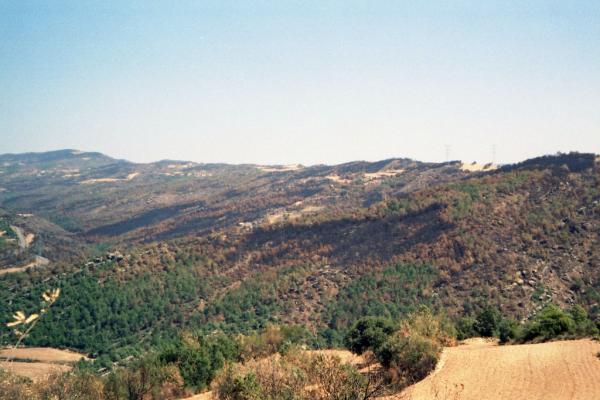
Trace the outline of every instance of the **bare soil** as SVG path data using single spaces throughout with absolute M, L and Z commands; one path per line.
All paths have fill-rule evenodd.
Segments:
M 502 400 L 517 399 L 540 400 L 589 400 L 600 399 L 600 359 L 596 356 L 600 350 L 600 342 L 589 340 L 563 341 L 538 344 L 499 346 L 492 342 L 480 340 L 456 347 L 445 349 L 436 371 L 422 381 L 409 388 L 401 394 L 389 399 L 426 400 L 442 399 L 461 400 Z
M 14 267 L 2 269 L 0 271 L 0 275 L 5 275 L 3 274 L 22 272 L 27 270 L 31 268 L 44 267 L 48 265 L 50 261 L 46 258 L 38 255 L 36 255 L 34 260 L 28 264 L 21 267 Z

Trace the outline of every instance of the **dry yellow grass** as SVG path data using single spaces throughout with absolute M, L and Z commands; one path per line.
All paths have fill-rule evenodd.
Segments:
M 139 175 L 139 172 L 135 172 L 130 174 L 125 178 L 104 178 L 90 179 L 80 182 L 80 184 L 88 184 L 101 183 L 122 182 L 130 181 Z
M 258 166 L 256 167 L 264 172 L 286 172 L 299 170 L 303 168 L 303 166 L 299 164 L 289 164 L 291 165 L 273 166 Z
M 338 175 L 329 175 L 324 178 L 335 182 L 343 184 L 348 184 L 352 182 L 352 180 L 344 178 L 342 178 Z
M 50 363 L 72 363 L 77 362 L 82 359 L 88 358 L 82 354 L 71 351 L 51 348 L 33 347 L 29 348 L 21 348 L 15 349 L 9 348 L 0 350 L 0 358 L 5 359 L 10 359 L 31 360 Z
M 338 357 L 342 363 L 352 365 L 361 365 L 365 363 L 365 359 L 363 356 L 355 354 L 351 352 L 346 350 L 330 349 L 324 350 L 316 350 L 308 351 L 308 353 L 313 354 L 320 354 L 329 357 Z
M 498 168 L 497 165 L 491 164 L 479 164 L 475 162 L 469 164 L 467 163 L 462 163 L 460 167 L 461 170 L 469 172 L 485 171 L 489 171 L 494 170 Z
M 32 379 L 33 381 L 40 380 L 55 372 L 66 372 L 72 369 L 72 366 L 67 365 L 39 362 L 19 362 L 14 361 L 10 362 L 0 362 L 0 368 L 18 375 Z
M 203 393 L 202 393 L 188 398 L 184 400 L 212 400 L 214 399 L 213 395 L 211 391 Z
M 403 169 L 398 169 L 394 170 L 390 170 L 380 171 L 373 173 L 366 173 L 363 175 L 366 180 L 374 180 L 383 178 L 388 177 L 392 177 L 401 174 L 406 170 Z
M 299 219 L 304 215 L 315 213 L 321 211 L 326 207 L 322 206 L 313 206 L 304 207 L 303 209 L 290 211 L 283 211 L 266 216 L 266 221 L 268 225 L 276 224 L 285 220 L 290 221 L 294 221 Z
M 0 368 L 31 379 L 35 381 L 42 379 L 54 372 L 66 372 L 72 369 L 72 364 L 83 358 L 88 358 L 83 355 L 72 351 L 49 348 L 30 347 L 32 348 L 4 349 L 0 350 L 0 358 L 4 361 L 0 361 Z M 5 361 L 6 359 L 25 360 L 32 360 L 32 362 L 12 361 Z

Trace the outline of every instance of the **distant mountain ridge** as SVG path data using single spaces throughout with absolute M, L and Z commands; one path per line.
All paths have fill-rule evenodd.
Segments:
M 551 301 L 563 306 L 582 303 L 594 318 L 600 318 L 600 159 L 594 154 L 573 153 L 539 157 L 512 165 L 471 167 L 460 162 L 424 163 L 402 158 L 371 162 L 360 161 L 330 166 L 279 166 L 204 164 L 176 161 L 136 164 L 98 154 L 67 150 L 46 154 L 0 155 L 0 220 L 36 236 L 25 253 L 9 241 L 3 251 L 16 255 L 18 262 L 38 254 L 51 260 L 50 266 L 31 270 L 26 274 L 3 274 L 0 280 L 7 302 L 54 280 L 76 294 L 82 285 L 99 285 L 93 293 L 102 300 L 104 286 L 132 297 L 121 303 L 124 314 L 146 302 L 139 292 L 161 290 L 168 300 L 149 315 L 141 308 L 135 324 L 109 328 L 107 321 L 85 329 L 74 315 L 71 324 L 87 334 L 76 339 L 59 336 L 51 345 L 97 351 L 87 337 L 104 338 L 124 329 L 165 331 L 166 327 L 192 326 L 234 332 L 247 331 L 271 323 L 301 323 L 334 342 L 348 325 L 360 315 L 396 315 L 422 304 L 443 308 L 452 315 L 468 314 L 486 304 L 495 304 L 517 319 L 525 318 Z M 68 306 L 85 314 L 96 305 L 72 298 Z M 121 252 L 124 258 L 115 265 L 106 259 L 106 252 Z

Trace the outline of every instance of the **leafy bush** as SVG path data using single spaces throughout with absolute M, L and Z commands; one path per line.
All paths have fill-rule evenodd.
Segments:
M 536 316 L 533 321 L 526 326 L 523 339 L 526 341 L 537 340 L 549 340 L 571 332 L 575 327 L 575 323 L 570 315 L 566 313 L 555 305 L 547 305 Z
M 466 316 L 467 317 L 462 317 L 457 320 L 455 326 L 456 326 L 457 338 L 459 340 L 463 340 L 469 338 L 474 337 L 478 335 L 477 331 L 475 329 L 475 318 Z
M 175 344 L 167 346 L 161 351 L 158 357 L 160 361 L 163 365 L 173 364 L 177 366 L 186 385 L 199 389 L 205 388 L 211 381 L 214 377 L 217 371 L 221 369 L 227 361 L 233 361 L 238 359 L 240 354 L 240 346 L 238 342 L 223 334 L 217 334 L 200 338 L 197 341 L 190 338 L 186 338 L 181 340 Z
M 474 325 L 474 329 L 480 336 L 485 337 L 492 337 L 497 336 L 499 324 L 501 320 L 500 312 L 496 309 L 490 306 L 486 306 L 476 317 Z
M 568 311 L 574 323 L 573 334 L 577 336 L 590 336 L 597 335 L 599 331 L 594 321 L 590 320 L 588 314 L 583 307 L 579 305 L 575 305 Z
M 401 386 L 407 386 L 426 377 L 428 373 L 434 369 L 436 365 L 442 350 L 442 346 L 432 338 L 425 337 L 418 334 L 412 334 L 408 336 L 399 333 L 389 338 L 381 347 L 377 352 L 376 356 L 383 366 L 389 370 L 393 382 Z
M 262 391 L 256 376 L 254 373 L 250 372 L 246 374 L 239 374 L 232 365 L 228 365 L 222 372 L 219 377 L 215 392 L 218 399 L 227 400 L 261 400 Z
M 285 339 L 281 329 L 276 326 L 270 325 L 260 332 L 256 332 L 249 335 L 240 337 L 241 355 L 240 354 L 242 360 L 247 360 L 264 357 L 278 352 L 283 346 Z
M 395 324 L 390 319 L 382 317 L 363 317 L 354 324 L 348 332 L 345 338 L 346 347 L 354 353 L 361 354 L 368 350 L 377 351 L 381 346 L 396 329 Z
M 109 400 L 167 400 L 180 398 L 185 394 L 182 388 L 182 382 L 175 367 L 169 366 L 160 366 L 153 360 L 147 358 L 135 363 L 135 366 L 117 371 L 106 378 L 101 378 L 96 375 L 86 371 L 75 370 L 65 373 L 54 373 L 36 382 L 0 371 L 0 400 L 38 400 L 61 399 L 69 400 L 73 399 L 90 400 L 104 399 Z
M 104 397 L 104 389 L 103 382 L 97 376 L 87 372 L 81 373 L 77 371 L 63 374 L 61 373 L 52 374 L 46 379 L 34 384 L 34 392 L 36 392 L 40 399 L 69 399 L 96 400 Z
M 499 337 L 501 345 L 517 339 L 522 336 L 521 328 L 519 324 L 515 321 L 511 319 L 504 319 L 499 323 L 498 330 Z
M 443 316 L 433 314 L 427 307 L 421 307 L 418 311 L 412 314 L 400 324 L 400 329 L 388 338 L 375 352 L 377 359 L 388 371 L 393 382 L 400 387 L 404 387 L 424 378 L 429 372 L 435 368 L 443 347 L 454 343 L 456 332 L 452 324 Z

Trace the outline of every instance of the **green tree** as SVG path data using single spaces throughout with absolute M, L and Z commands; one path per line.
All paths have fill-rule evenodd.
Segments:
M 501 344 L 507 343 L 512 340 L 518 339 L 521 334 L 521 330 L 519 324 L 515 321 L 511 319 L 504 319 L 499 323 L 498 330 L 499 338 Z
M 538 339 L 547 340 L 569 332 L 573 330 L 575 326 L 575 323 L 570 315 L 566 313 L 555 305 L 550 304 L 543 308 L 536 316 L 526 329 L 524 337 L 525 340 L 529 340 Z
M 598 334 L 598 330 L 593 321 L 589 320 L 588 314 L 584 308 L 579 305 L 575 305 L 568 311 L 574 323 L 573 333 L 578 336 L 589 336 L 593 335 Z
M 497 336 L 498 331 L 498 327 L 501 319 L 501 316 L 498 310 L 490 306 L 486 306 L 476 317 L 474 327 L 475 331 L 482 337 L 492 337 Z
M 361 354 L 369 349 L 375 351 L 382 345 L 395 330 L 396 326 L 390 319 L 381 317 L 363 317 L 356 322 L 350 329 L 345 337 L 345 341 L 347 348 L 356 353 Z

